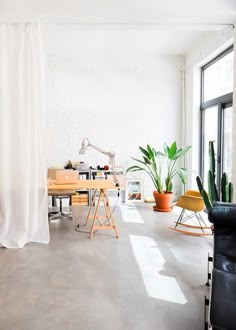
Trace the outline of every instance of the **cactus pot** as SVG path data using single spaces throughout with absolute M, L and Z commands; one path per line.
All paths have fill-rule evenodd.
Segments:
M 172 211 L 172 202 L 173 194 L 172 192 L 166 193 L 158 193 L 157 191 L 153 191 L 153 195 L 155 200 L 156 205 L 153 207 L 154 211 L 164 212 L 168 212 Z

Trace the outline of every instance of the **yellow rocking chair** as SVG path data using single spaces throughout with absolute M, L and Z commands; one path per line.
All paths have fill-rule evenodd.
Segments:
M 213 233 L 209 232 L 210 226 L 207 226 L 200 212 L 205 209 L 204 201 L 201 195 L 198 191 L 192 190 L 188 190 L 184 195 L 180 196 L 180 197 L 175 205 L 183 208 L 178 219 L 176 222 L 175 227 L 170 227 L 170 229 L 183 233 L 188 235 L 201 236 L 211 235 Z M 197 221 L 197 224 L 190 224 L 186 222 L 194 217 Z M 176 228 L 180 226 L 181 227 L 183 226 L 191 229 L 195 229 L 195 231 L 185 230 L 178 228 Z M 189 214 L 185 211 L 190 211 L 191 213 Z M 207 232 L 204 230 L 208 230 Z

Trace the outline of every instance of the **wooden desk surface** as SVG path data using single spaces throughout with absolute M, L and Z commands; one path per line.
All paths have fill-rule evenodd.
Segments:
M 104 189 L 102 190 L 111 189 L 119 189 L 122 187 L 116 187 L 114 182 L 110 180 L 79 180 L 74 184 L 55 184 L 55 180 L 49 180 L 48 183 L 48 190 L 73 190 L 92 189 Z

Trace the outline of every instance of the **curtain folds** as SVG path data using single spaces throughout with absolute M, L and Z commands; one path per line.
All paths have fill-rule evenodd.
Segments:
M 49 243 L 49 237 L 47 193 L 46 156 L 44 138 L 44 69 L 40 25 L 33 23 L 25 24 L 0 24 L 0 149 L 1 153 L 0 168 L 0 245 L 10 248 L 20 248 L 29 242 Z

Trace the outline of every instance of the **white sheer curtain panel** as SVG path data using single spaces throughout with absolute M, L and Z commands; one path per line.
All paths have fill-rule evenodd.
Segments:
M 0 168 L 0 244 L 5 247 L 12 248 L 20 248 L 29 242 L 49 243 L 49 237 L 47 193 L 47 183 L 44 136 L 44 71 L 40 24 L 28 23 L 26 24 L 0 24 L 0 149 L 1 153 Z

